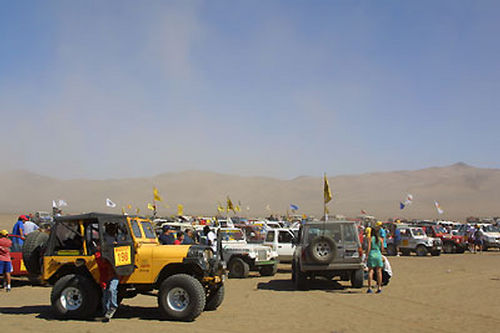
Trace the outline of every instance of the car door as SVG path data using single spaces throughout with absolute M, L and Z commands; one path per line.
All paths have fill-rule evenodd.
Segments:
M 276 232 L 278 232 L 277 241 L 277 250 L 280 261 L 287 261 L 287 262 L 291 261 L 293 256 L 294 246 L 292 243 L 294 236 L 290 231 L 286 230 L 280 230 Z
M 400 233 L 401 231 L 401 243 L 400 247 L 405 248 L 409 248 L 410 246 L 410 241 L 412 237 L 409 229 L 407 228 L 401 228 Z
M 274 240 L 276 239 L 274 230 L 269 230 L 268 232 L 267 230 L 266 236 L 264 241 L 264 245 L 266 245 L 271 246 L 276 252 L 277 248 L 277 242 Z
M 103 258 L 107 259 L 112 265 L 117 275 L 125 276 L 133 273 L 135 266 L 135 253 L 133 240 L 125 217 L 106 217 L 99 220 L 99 229 L 102 253 Z M 114 228 L 115 232 L 112 231 Z

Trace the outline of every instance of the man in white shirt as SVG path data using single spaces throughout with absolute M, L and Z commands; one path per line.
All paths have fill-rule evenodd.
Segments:
M 38 225 L 33 222 L 34 221 L 29 220 L 24 222 L 24 235 L 28 235 L 30 233 L 39 229 Z

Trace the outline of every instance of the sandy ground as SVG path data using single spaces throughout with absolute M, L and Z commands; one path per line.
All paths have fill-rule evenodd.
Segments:
M 395 275 L 381 295 L 365 295 L 366 288 L 359 290 L 349 288 L 348 282 L 314 281 L 309 291 L 294 291 L 291 284 L 289 266 L 281 265 L 279 273 L 273 277 L 262 278 L 255 276 L 242 280 L 227 280 L 226 285 L 226 299 L 217 311 L 204 313 L 193 323 L 180 323 L 160 320 L 156 305 L 156 298 L 149 296 L 139 296 L 133 299 L 125 300 L 112 321 L 106 324 L 92 321 L 62 321 L 53 319 L 50 312 L 50 287 L 31 287 L 22 279 L 16 281 L 15 287 L 11 293 L 0 292 L 0 318 L 3 332 L 100 332 L 104 329 L 116 332 L 131 332 L 168 330 L 178 332 L 362 332 L 375 329 L 385 332 L 431 332 L 482 331 L 491 332 L 500 331 L 500 251 L 491 251 L 481 254 L 464 254 L 422 258 L 412 257 L 390 258 Z M 0 227 L 10 226 L 12 217 L 0 216 Z

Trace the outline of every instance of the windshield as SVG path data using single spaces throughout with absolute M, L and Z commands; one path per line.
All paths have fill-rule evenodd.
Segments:
M 413 235 L 416 236 L 425 236 L 425 234 L 422 228 L 413 228 L 412 231 Z
M 448 233 L 448 232 L 445 228 L 441 226 L 434 227 L 436 228 L 436 233 Z
M 486 232 L 500 232 L 500 227 L 491 225 L 488 225 L 483 228 L 483 230 Z
M 231 229 L 227 230 L 222 230 L 220 231 L 221 237 L 223 241 L 240 241 L 245 240 L 244 235 L 242 231 L 238 229 Z
M 141 222 L 142 227 L 145 234 L 146 238 L 152 239 L 156 238 L 156 236 L 154 232 L 153 228 L 150 222 Z

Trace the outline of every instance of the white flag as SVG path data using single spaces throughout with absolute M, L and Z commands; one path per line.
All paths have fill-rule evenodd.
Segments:
M 57 204 L 58 204 L 58 207 L 68 206 L 67 202 L 65 200 L 61 199 L 60 199 Z
M 108 198 L 106 200 L 106 206 L 113 208 L 116 207 L 116 204 Z
M 57 204 L 54 199 L 53 201 L 52 199 L 52 206 L 53 208 L 57 208 Z
M 407 196 L 406 200 L 402 203 L 406 206 L 410 205 L 412 203 L 413 199 L 413 195 L 411 194 L 407 194 Z
M 438 214 L 443 214 L 444 212 L 441 208 L 438 202 L 436 200 L 435 202 L 435 206 L 437 210 Z

